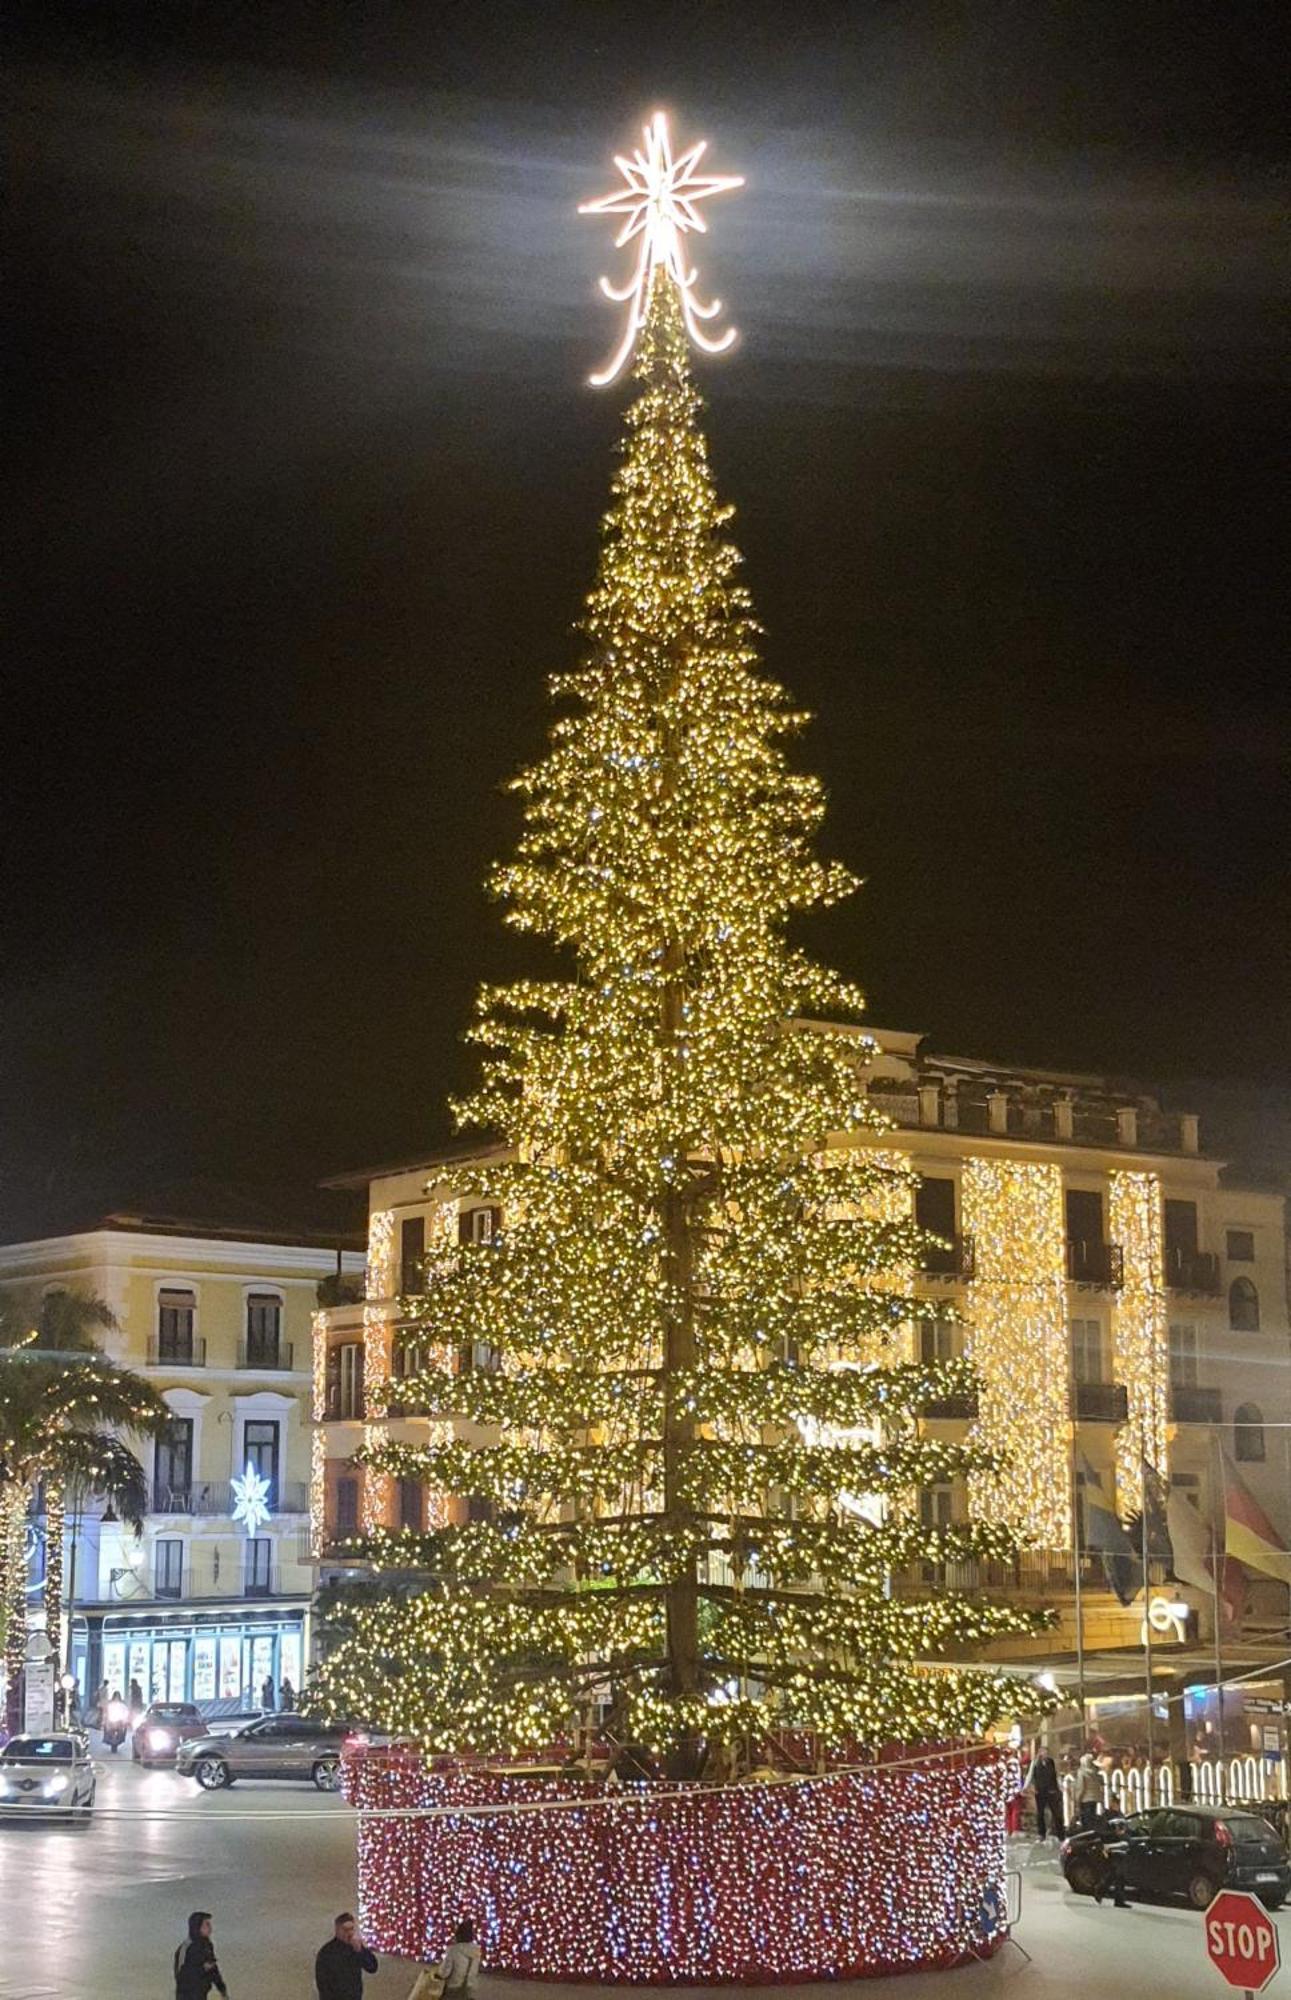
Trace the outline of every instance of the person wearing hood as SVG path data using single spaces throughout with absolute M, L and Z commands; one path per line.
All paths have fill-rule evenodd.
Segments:
M 205 2000 L 213 1990 L 227 1997 L 227 1988 L 219 1969 L 211 1936 L 212 1918 L 210 1912 L 194 1911 L 188 1918 L 188 1943 L 177 1948 L 174 1963 L 176 2000 Z
M 1099 1769 L 1092 1752 L 1086 1751 L 1080 1758 L 1075 1785 L 1075 1800 L 1082 1830 L 1094 1830 L 1097 1825 L 1105 1794 L 1103 1774 Z

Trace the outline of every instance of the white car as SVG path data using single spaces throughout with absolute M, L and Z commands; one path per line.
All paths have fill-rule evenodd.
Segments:
M 12 1738 L 0 1753 L 0 1816 L 53 1818 L 59 1815 L 87 1823 L 95 1798 L 96 1779 L 85 1738 L 69 1731 L 37 1735 L 22 1735 Z

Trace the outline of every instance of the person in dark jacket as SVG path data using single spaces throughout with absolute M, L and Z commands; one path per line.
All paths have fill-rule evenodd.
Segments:
M 212 1990 L 227 1996 L 227 1988 L 218 1966 L 211 1937 L 212 1919 L 210 1912 L 194 1911 L 188 1918 L 188 1943 L 177 1948 L 174 1961 L 176 2000 L 206 2000 Z
M 315 1981 L 319 2000 L 362 2000 L 363 1975 L 378 1971 L 378 1959 L 363 1943 L 352 1913 L 343 1912 L 335 1918 L 333 1937 L 318 1952 L 315 1963 Z
M 1055 1760 L 1047 1751 L 1039 1751 L 1035 1757 L 1030 1774 L 1035 1803 L 1038 1833 L 1041 1839 L 1046 1838 L 1046 1819 L 1054 1836 L 1060 1840 L 1064 1837 L 1061 1785 Z

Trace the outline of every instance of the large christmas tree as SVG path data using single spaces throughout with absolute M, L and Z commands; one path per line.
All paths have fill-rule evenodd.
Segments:
M 586 665 L 553 683 L 561 710 L 545 760 L 516 780 L 527 818 L 517 857 L 495 877 L 511 925 L 552 941 L 568 976 L 484 992 L 474 1036 L 488 1049 L 482 1088 L 458 1116 L 500 1138 L 499 1154 L 456 1177 L 462 1195 L 495 1205 L 501 1224 L 489 1243 L 461 1242 L 449 1211 L 404 1336 L 441 1361 L 392 1386 L 388 1410 L 427 1409 L 441 1419 L 427 1448 L 387 1441 L 367 1454 L 372 1469 L 489 1503 L 434 1533 L 377 1534 L 357 1551 L 389 1578 L 335 1608 L 340 1636 L 317 1679 L 321 1703 L 442 1750 L 513 1751 L 563 1738 L 608 1696 L 616 1732 L 695 1770 L 702 1745 L 804 1728 L 839 1746 L 976 1733 L 1016 1698 L 1017 1682 L 944 1660 L 1028 1622 L 1016 1611 L 942 1589 L 917 1602 L 890 1594 L 893 1571 L 1013 1550 L 998 1525 L 920 1526 L 917 1489 L 991 1467 L 980 1445 L 930 1440 L 919 1420 L 925 1402 L 971 1389 L 966 1366 L 909 1361 L 910 1278 L 925 1242 L 910 1220 L 910 1173 L 873 1142 L 883 1122 L 865 1098 L 858 993 L 787 940 L 788 920 L 850 892 L 853 879 L 811 852 L 824 804 L 819 784 L 791 768 L 783 746 L 805 720 L 757 669 L 754 625 L 707 462 L 677 285 L 660 265 L 646 289 L 625 447 L 586 619 Z M 462 1370 L 453 1359 L 484 1342 L 500 1365 Z

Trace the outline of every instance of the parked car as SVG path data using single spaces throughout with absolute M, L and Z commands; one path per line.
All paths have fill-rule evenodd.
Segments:
M 1121 1843 L 1125 1850 L 1124 1872 L 1127 1888 L 1157 1894 L 1186 1896 L 1194 1908 L 1205 1909 L 1222 1887 L 1253 1891 L 1271 1911 L 1281 1907 L 1291 1889 L 1291 1867 L 1276 1830 L 1252 1808 L 1227 1808 L 1188 1803 L 1109 1819 L 1101 1829 L 1073 1834 L 1059 1850 L 1067 1883 L 1079 1894 L 1093 1894 L 1103 1876 L 1103 1849 Z
M 228 1736 L 236 1733 L 251 1723 L 266 1718 L 276 1712 L 258 1707 L 252 1707 L 228 1713 L 208 1716 L 205 1725 L 205 1733 L 214 1736 Z
M 352 1732 L 347 1725 L 315 1722 L 293 1714 L 275 1714 L 246 1725 L 227 1736 L 206 1735 L 182 1743 L 177 1753 L 176 1765 L 181 1774 L 193 1776 L 204 1789 L 215 1791 L 244 1778 L 311 1780 L 321 1792 L 339 1789 L 341 1751 Z
M 60 1815 L 87 1823 L 95 1798 L 95 1772 L 84 1736 L 73 1731 L 14 1736 L 0 1752 L 0 1817 L 33 1814 L 45 1819 Z
M 145 1712 L 133 1731 L 132 1758 L 146 1767 L 173 1763 L 180 1742 L 208 1733 L 208 1727 L 196 1704 L 178 1702 L 153 1702 Z

